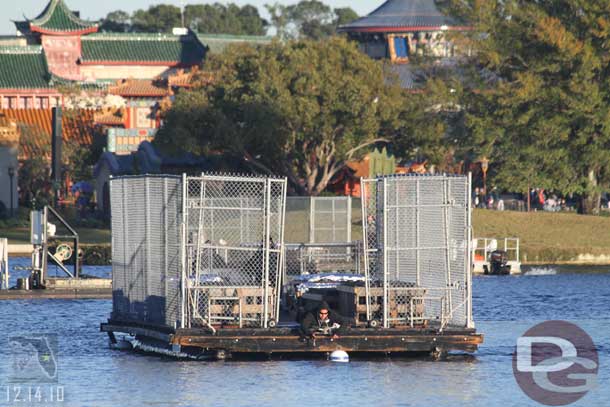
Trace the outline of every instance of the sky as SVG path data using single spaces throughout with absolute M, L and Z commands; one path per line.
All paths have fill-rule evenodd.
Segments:
M 179 7 L 182 3 L 188 4 L 215 3 L 213 2 L 228 3 L 232 2 L 240 5 L 251 4 L 257 6 L 263 16 L 268 16 L 263 5 L 277 2 L 281 4 L 294 4 L 299 0 L 232 0 L 228 1 L 218 0 L 207 1 L 203 0 L 104 0 L 100 1 L 84 0 L 65 0 L 66 4 L 73 10 L 80 10 L 82 18 L 96 21 L 107 15 L 110 11 L 123 10 L 130 13 L 138 9 L 147 9 L 150 5 L 161 4 L 173 4 Z M 29 18 L 34 18 L 42 11 L 49 0 L 0 0 L 0 35 L 14 35 L 16 30 L 12 20 L 23 20 L 25 16 Z M 351 7 L 360 15 L 366 15 L 381 4 L 384 0 L 321 0 L 332 8 L 341 7 Z

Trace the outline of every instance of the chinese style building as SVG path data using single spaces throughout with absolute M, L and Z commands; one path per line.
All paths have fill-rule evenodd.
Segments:
M 417 68 L 409 65 L 414 56 L 428 57 L 439 61 L 443 59 L 450 59 L 458 55 L 460 51 L 451 41 L 447 34 L 452 31 L 464 31 L 472 29 L 465 23 L 461 22 L 455 18 L 442 13 L 434 0 L 388 0 L 368 15 L 345 25 L 339 27 L 339 32 L 345 33 L 349 38 L 358 42 L 361 50 L 372 58 L 377 59 L 386 59 L 391 61 L 393 70 L 398 76 L 403 87 L 409 89 L 417 88 L 420 84 Z
M 175 34 L 119 33 L 99 33 L 97 23 L 86 21 L 79 17 L 79 13 L 71 11 L 63 0 L 50 0 L 42 12 L 36 18 L 15 22 L 18 34 L 14 37 L 0 36 L 0 109 L 46 109 L 57 106 L 72 108 L 88 108 L 100 110 L 95 116 L 97 123 L 106 127 L 108 136 L 108 151 L 123 154 L 134 152 L 141 141 L 152 139 L 160 125 L 159 112 L 162 105 L 168 106 L 179 89 L 190 88 L 193 73 L 203 62 L 208 52 L 221 52 L 227 45 L 246 42 L 256 44 L 270 42 L 269 37 L 198 34 L 183 28 L 174 30 Z M 113 96 L 110 103 L 107 96 Z

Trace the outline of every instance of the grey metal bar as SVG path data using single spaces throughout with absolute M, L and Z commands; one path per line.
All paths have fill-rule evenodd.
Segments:
M 265 220 L 266 224 L 264 236 L 265 236 L 265 244 L 264 242 L 265 251 L 263 267 L 263 281 L 264 285 L 263 294 L 263 310 L 264 314 L 263 321 L 263 327 L 268 328 L 268 321 L 269 317 L 268 312 L 269 284 L 269 272 L 270 260 L 269 256 L 270 242 L 271 235 L 270 234 L 270 223 L 271 201 L 271 180 L 267 179 L 266 186 L 266 213 Z
M 387 235 L 387 178 L 384 178 L 383 181 L 383 325 L 385 328 L 389 328 L 388 313 L 388 275 L 387 264 L 388 264 Z
M 183 174 L 181 183 L 182 189 L 182 207 L 181 236 L 181 243 L 180 247 L 181 253 L 181 290 L 180 307 L 181 319 L 180 324 L 181 328 L 185 328 L 187 326 L 186 315 L 187 304 L 188 299 L 187 294 L 187 285 L 189 282 L 187 271 L 187 254 L 186 250 L 187 236 L 187 208 L 188 202 L 187 193 L 188 187 L 186 174 Z M 188 326 L 191 327 L 190 318 L 188 320 Z
M 418 178 L 416 181 L 416 193 L 415 197 L 416 207 L 415 212 L 416 210 L 416 216 L 415 239 L 417 249 L 416 250 L 416 284 L 419 285 L 421 284 L 421 278 L 420 276 L 421 270 L 419 245 L 420 243 L 420 210 L 419 206 L 420 198 L 420 183 Z

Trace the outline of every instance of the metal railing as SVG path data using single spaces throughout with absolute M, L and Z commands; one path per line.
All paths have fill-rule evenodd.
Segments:
M 285 272 L 288 280 L 292 276 L 330 272 L 338 272 L 345 273 L 362 274 L 362 264 L 361 247 L 360 242 L 347 242 L 343 243 L 319 243 L 285 244 Z
M 489 261 L 490 253 L 496 250 L 503 250 L 507 253 L 508 261 L 515 262 L 520 262 L 520 238 L 507 238 L 502 239 L 488 238 L 475 238 L 475 244 L 472 245 L 472 253 L 474 261 Z M 504 243 L 502 246 L 498 246 L 498 240 Z

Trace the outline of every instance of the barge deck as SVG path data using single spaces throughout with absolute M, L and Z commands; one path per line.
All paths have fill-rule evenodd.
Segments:
M 111 342 L 116 343 L 116 334 L 128 334 L 143 342 L 156 342 L 161 348 L 170 349 L 195 356 L 207 354 L 238 355 L 254 355 L 291 354 L 301 356 L 324 353 L 341 350 L 351 353 L 375 353 L 379 354 L 404 353 L 418 353 L 445 354 L 453 351 L 473 353 L 483 341 L 483 335 L 473 329 L 461 328 L 447 328 L 442 331 L 430 328 L 385 329 L 373 328 L 351 328 L 337 339 L 326 336 L 321 336 L 314 339 L 302 336 L 297 327 L 219 329 L 216 334 L 204 329 L 170 329 L 110 320 L 100 325 L 100 331 L 108 333 Z

